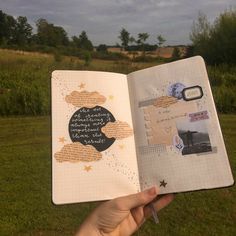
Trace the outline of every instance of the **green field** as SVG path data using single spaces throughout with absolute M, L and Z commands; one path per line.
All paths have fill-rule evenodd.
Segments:
M 103 60 L 93 59 L 87 66 L 85 61 L 75 57 L 57 56 L 48 54 L 32 53 L 0 49 L 0 116 L 23 115 L 35 116 L 36 115 L 50 115 L 50 82 L 51 72 L 57 69 L 78 70 L 106 71 L 127 74 L 134 71 L 148 67 L 154 66 L 160 64 L 160 60 L 149 62 L 134 62 L 127 59 L 117 60 Z M 212 87 L 212 89 L 218 111 L 222 113 L 236 113 L 236 66 L 223 65 L 216 67 L 214 66 L 208 67 L 209 76 Z
M 9 235 L 71 235 L 91 210 L 95 207 L 97 203 L 88 203 L 58 206 L 53 205 L 51 201 L 51 148 L 50 125 L 50 74 L 54 69 L 96 70 L 126 73 L 158 64 L 157 62 L 147 63 L 136 63 L 129 61 L 114 61 L 94 60 L 86 67 L 84 61 L 74 57 L 65 57 L 57 58 L 52 55 L 35 53 L 18 52 L 0 49 L 0 164 L 1 168 L 0 175 L 0 236 Z M 155 225 L 152 220 L 146 222 L 136 235 L 178 235 L 182 236 L 197 235 L 236 235 L 236 192 L 235 187 L 221 189 L 180 194 L 176 195 L 175 201 L 166 209 L 160 212 L 161 225 Z M 214 68 L 210 67 L 209 72 L 212 77 L 213 89 L 219 107 L 226 107 L 225 104 L 233 111 L 235 93 L 230 94 L 230 90 L 234 91 L 234 82 L 236 78 L 236 68 Z M 220 119 L 234 177 L 236 174 L 236 115 L 221 115 Z
M 58 206 L 53 205 L 51 201 L 51 159 L 50 128 L 50 117 L 18 117 L 16 118 L 0 118 L 0 150 L 1 148 L 0 158 L 1 172 L 0 177 L 0 235 L 71 235 L 85 217 L 97 203 L 88 203 Z M 161 225 L 155 225 L 151 219 L 139 230 L 139 235 L 187 235 L 236 235 L 236 190 L 234 186 L 230 188 L 195 192 L 181 194 L 177 194 L 173 203 L 166 209 L 160 212 Z M 232 168 L 235 176 L 236 164 L 236 115 L 221 115 L 220 119 Z

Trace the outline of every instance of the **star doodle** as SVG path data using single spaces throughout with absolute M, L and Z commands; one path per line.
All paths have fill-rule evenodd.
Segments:
M 80 89 L 83 89 L 85 87 L 85 83 L 81 83 L 79 86 Z
M 92 170 L 92 166 L 88 165 L 90 166 L 84 166 L 84 170 L 88 172 Z
M 123 144 L 119 145 L 120 150 L 121 149 L 124 149 L 125 145 Z
M 66 140 L 64 137 L 60 137 L 59 140 L 59 142 L 63 143 L 67 141 Z
M 164 181 L 166 180 L 162 180 L 161 182 L 160 180 L 160 187 L 164 186 L 163 187 L 165 188 L 167 184 L 168 183 Z
M 109 95 L 109 100 L 113 100 L 114 98 L 114 96 L 113 95 Z

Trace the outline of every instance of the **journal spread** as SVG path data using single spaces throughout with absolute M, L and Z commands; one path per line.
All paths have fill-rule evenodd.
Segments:
M 234 183 L 212 95 L 205 65 L 203 59 L 198 56 L 137 71 L 127 75 L 107 72 L 57 70 L 52 73 L 51 85 L 52 107 L 52 189 L 53 203 L 58 204 L 103 200 L 138 192 L 154 185 L 159 186 L 161 194 L 215 188 L 229 186 Z

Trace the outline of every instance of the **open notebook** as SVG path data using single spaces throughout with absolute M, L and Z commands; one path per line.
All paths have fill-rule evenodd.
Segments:
M 68 71 L 58 70 L 53 72 L 51 81 L 52 85 L 52 186 L 53 203 L 60 204 L 109 199 L 137 192 L 154 185 L 159 185 L 161 194 L 230 186 L 234 183 L 219 124 L 204 62 L 202 58 L 198 56 L 138 71 L 127 75 L 107 72 L 77 71 Z

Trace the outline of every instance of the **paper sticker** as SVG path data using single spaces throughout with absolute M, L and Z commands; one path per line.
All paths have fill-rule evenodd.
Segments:
M 73 163 L 83 161 L 87 162 L 100 160 L 102 157 L 101 153 L 107 149 L 117 140 L 123 139 L 133 135 L 133 131 L 127 122 L 121 121 L 117 121 L 111 112 L 100 105 L 106 102 L 106 97 L 96 91 L 89 92 L 87 91 L 73 91 L 64 97 L 65 102 L 79 108 L 72 115 L 69 121 L 68 128 L 69 135 L 72 142 L 63 146 L 60 151 L 54 154 L 55 159 L 59 162 L 63 162 L 67 161 Z M 64 137 L 60 137 L 59 142 L 63 144 L 67 141 Z M 80 89 L 84 88 L 85 84 L 82 83 L 79 85 Z M 114 99 L 114 95 L 109 95 L 110 100 Z
M 184 144 L 182 139 L 177 135 L 176 134 L 173 138 L 173 144 L 176 149 L 181 152 L 182 152 L 183 148 L 184 148 Z
M 185 87 L 186 86 L 181 83 L 175 83 L 171 85 L 168 88 L 168 95 L 174 97 L 178 99 L 182 99 L 182 92 Z
M 187 120 L 178 120 L 176 124 L 178 130 L 178 134 L 179 136 L 183 141 L 184 147 L 182 151 L 182 155 L 194 154 L 199 153 L 209 152 L 212 151 L 211 143 L 210 140 L 206 125 L 204 120 L 203 120 L 196 122 L 190 122 Z
M 197 85 L 197 86 L 190 87 L 186 88 L 184 88 L 182 92 L 183 98 L 185 101 L 189 101 L 199 99 L 203 96 L 203 91 L 201 87 Z
M 166 108 L 178 102 L 178 99 L 174 97 L 170 96 L 161 96 L 160 98 L 159 96 L 153 104 L 154 106 L 158 108 L 163 107 L 161 108 Z
M 83 107 L 76 111 L 72 116 L 69 122 L 69 134 L 72 142 L 79 142 L 85 145 L 91 145 L 95 147 L 99 151 L 103 151 L 110 147 L 114 142 L 115 138 L 111 137 L 107 137 L 101 130 L 107 123 L 111 122 L 115 122 L 115 119 L 111 112 L 104 108 L 105 107 L 97 106 L 96 107 L 90 108 Z
M 109 122 L 103 127 L 102 127 L 101 131 L 109 138 L 122 139 L 126 138 L 132 135 L 133 135 L 133 131 L 127 122 L 117 121 L 113 122 Z
M 202 112 L 198 112 L 189 114 L 190 122 L 193 122 L 202 120 L 209 119 L 208 112 L 206 111 L 200 111 Z

